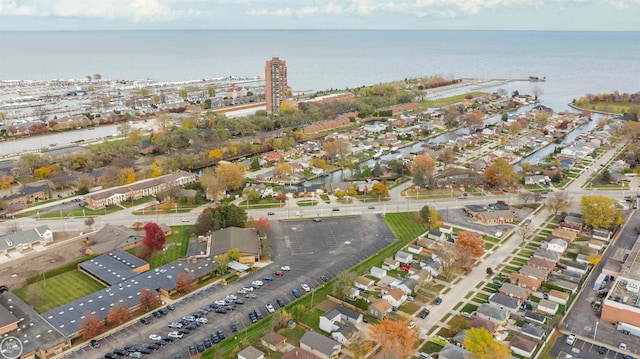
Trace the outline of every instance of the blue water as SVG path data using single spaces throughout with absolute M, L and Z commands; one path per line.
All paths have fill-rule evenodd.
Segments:
M 275 55 L 287 61 L 290 86 L 295 90 L 322 90 L 332 88 L 349 88 L 427 75 L 441 75 L 445 77 L 522 78 L 533 76 L 546 77 L 547 81 L 539 84 L 545 104 L 559 111 L 566 109 L 566 103 L 586 93 L 619 91 L 632 92 L 640 90 L 640 32 L 528 32 L 506 31 L 234 31 L 117 31 L 59 32 L 0 32 L 0 79 L 34 79 L 81 78 L 96 73 L 111 79 L 134 79 L 149 78 L 160 81 L 177 81 L 230 76 L 264 76 L 265 61 Z M 513 85 L 521 92 L 530 92 L 531 84 L 521 83 Z

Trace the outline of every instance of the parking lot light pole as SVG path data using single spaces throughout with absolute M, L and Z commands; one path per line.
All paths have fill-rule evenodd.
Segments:
M 593 339 L 595 340 L 596 338 L 597 330 L 599 322 L 600 321 L 596 321 L 594 332 Z

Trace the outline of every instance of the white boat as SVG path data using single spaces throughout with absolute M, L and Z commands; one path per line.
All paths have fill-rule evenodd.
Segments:
M 381 157 L 382 153 L 383 152 L 377 152 L 377 153 L 373 155 L 373 159 L 377 159 L 377 158 Z
M 397 152 L 399 149 L 399 147 L 395 146 L 391 148 L 391 152 Z

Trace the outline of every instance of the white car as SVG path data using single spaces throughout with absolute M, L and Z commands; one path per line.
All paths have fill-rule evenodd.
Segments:
M 215 303 L 214 304 L 221 306 L 223 306 L 227 304 L 224 300 L 217 300 L 213 302 Z
M 275 312 L 275 308 L 270 304 L 269 303 L 265 305 L 266 308 L 269 313 L 273 313 Z
M 627 344 L 625 343 L 620 343 L 619 348 L 621 350 L 625 350 L 626 352 L 627 348 Z
M 254 288 L 250 286 L 246 286 L 241 289 L 245 290 L 247 292 L 251 292 L 255 289 Z
M 415 321 L 411 321 L 408 325 L 408 328 L 412 329 L 413 328 L 416 326 L 416 322 Z
M 304 283 L 302 283 L 301 286 L 304 290 L 304 291 L 309 292 L 311 289 L 308 284 Z
M 566 340 L 566 344 L 571 345 L 573 345 L 575 343 L 576 337 L 574 334 L 570 334 L 567 338 Z
M 252 282 L 252 285 L 257 286 L 263 286 L 264 283 L 263 282 L 259 280 L 256 280 Z
M 282 266 L 281 269 L 283 271 L 290 271 L 291 269 L 290 267 L 285 265 L 286 266 Z
M 168 333 L 168 337 L 176 339 L 182 339 L 184 335 L 184 334 L 177 331 L 173 331 Z
M 245 294 L 249 291 L 247 289 L 243 288 L 240 289 L 236 292 L 239 294 Z
M 192 322 L 196 320 L 195 316 L 191 315 L 186 315 L 188 316 L 184 316 L 183 319 L 187 321 Z
M 168 324 L 168 327 L 172 329 L 181 329 L 183 325 L 179 322 L 172 322 Z
M 296 216 L 302 216 L 305 214 L 302 212 L 298 212 L 297 211 Z
M 156 334 L 150 334 L 149 337 L 150 340 L 154 341 L 158 341 L 162 339 L 162 337 L 160 335 Z
M 197 318 L 196 321 L 202 324 L 206 324 L 208 323 L 208 319 L 203 317 L 199 318 Z

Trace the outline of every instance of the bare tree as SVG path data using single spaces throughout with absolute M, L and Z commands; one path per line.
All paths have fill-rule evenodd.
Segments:
M 538 85 L 534 85 L 533 87 L 532 85 L 531 91 L 533 95 L 536 100 L 544 93 L 543 89 L 539 86 Z
M 569 204 L 568 195 L 565 191 L 561 192 L 556 192 L 550 195 L 547 201 L 546 205 L 555 217 L 559 213 L 563 211 L 567 208 Z
M 528 191 L 523 191 L 518 194 L 518 197 L 523 201 L 524 205 L 526 205 L 528 201 L 532 200 L 534 196 L 532 192 Z
M 532 234 L 533 230 L 530 226 L 529 224 L 525 225 L 523 224 L 518 227 L 517 228 L 517 232 L 521 238 L 523 243 L 525 243 L 529 236 Z
M 442 276 L 443 274 L 445 278 L 448 281 L 452 275 L 462 270 L 465 264 L 467 255 L 465 255 L 447 243 L 448 244 L 440 244 L 438 247 L 434 248 L 434 253 L 437 257 L 436 261 L 440 264 Z
M 93 217 L 89 217 L 85 219 L 84 223 L 89 229 L 93 229 L 92 228 L 95 223 L 95 219 Z

